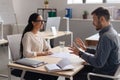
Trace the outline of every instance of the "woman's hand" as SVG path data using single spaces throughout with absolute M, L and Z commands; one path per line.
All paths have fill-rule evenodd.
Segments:
M 80 38 L 76 38 L 75 42 L 76 42 L 78 46 L 79 44 L 79 47 L 85 51 L 87 50 L 86 46 L 82 40 Z
M 51 55 L 53 53 L 50 51 L 44 51 L 46 52 L 41 52 L 36 55 L 38 56 L 44 56 Z
M 47 51 L 48 56 L 49 55 L 54 54 L 50 51 Z
M 46 51 L 43 53 L 45 56 L 50 55 L 53 53 L 51 51 Z

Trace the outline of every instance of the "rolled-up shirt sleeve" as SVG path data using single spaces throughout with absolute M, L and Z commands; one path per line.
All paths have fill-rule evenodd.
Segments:
M 95 67 L 99 68 L 103 67 L 107 60 L 110 54 L 110 51 L 112 47 L 112 41 L 107 37 L 102 37 L 102 39 L 100 41 L 95 54 L 91 54 L 87 52 L 80 52 L 82 58 L 91 65 Z
M 96 52 L 96 50 L 95 49 L 87 48 L 86 52 L 93 54 L 97 53 Z
M 24 57 L 28 57 L 26 58 L 30 57 L 34 57 L 37 56 L 37 52 L 33 52 L 31 49 L 32 46 L 30 36 L 28 35 L 24 35 L 23 40 L 22 38 L 23 49 L 23 53 Z

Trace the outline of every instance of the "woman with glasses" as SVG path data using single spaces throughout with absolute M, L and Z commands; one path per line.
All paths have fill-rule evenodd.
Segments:
M 40 15 L 36 13 L 33 14 L 29 17 L 28 24 L 25 28 L 23 32 L 23 33 L 21 41 L 20 52 L 22 53 L 22 57 L 31 57 L 42 56 L 49 55 L 52 53 L 49 51 L 50 47 L 48 43 L 47 45 L 47 43 L 41 36 L 40 31 L 43 27 L 44 22 L 41 15 Z
M 23 32 L 21 40 L 20 51 L 22 55 L 21 57 L 24 58 L 29 58 L 38 56 L 42 56 L 40 57 L 49 55 L 52 53 L 48 50 L 50 50 L 50 45 L 48 44 L 47 43 L 41 36 L 40 31 L 43 27 L 44 22 L 42 16 L 36 13 L 34 13 L 29 17 L 28 24 L 25 28 Z M 57 77 L 56 76 L 52 76 L 38 73 L 31 72 L 27 71 L 24 77 L 25 80 L 36 80 L 40 79 L 45 80 L 57 80 Z M 19 71 L 18 70 L 19 74 L 20 77 L 21 75 L 22 70 L 21 72 Z M 14 70 L 12 73 L 15 74 L 16 72 L 14 73 Z

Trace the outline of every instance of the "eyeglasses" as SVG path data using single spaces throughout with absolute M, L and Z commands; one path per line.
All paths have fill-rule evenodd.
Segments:
M 43 20 L 37 20 L 34 22 L 39 22 L 43 23 L 47 21 Z

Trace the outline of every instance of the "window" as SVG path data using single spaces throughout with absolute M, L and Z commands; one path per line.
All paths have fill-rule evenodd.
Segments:
M 71 4 L 75 4 L 88 3 L 88 4 L 91 3 L 120 3 L 120 0 L 67 0 L 68 2 L 66 3 Z
M 82 0 L 68 0 L 68 4 L 74 4 L 83 3 Z
M 120 3 L 120 0 L 107 0 L 106 3 Z
M 103 3 L 103 0 L 86 0 L 86 3 Z

